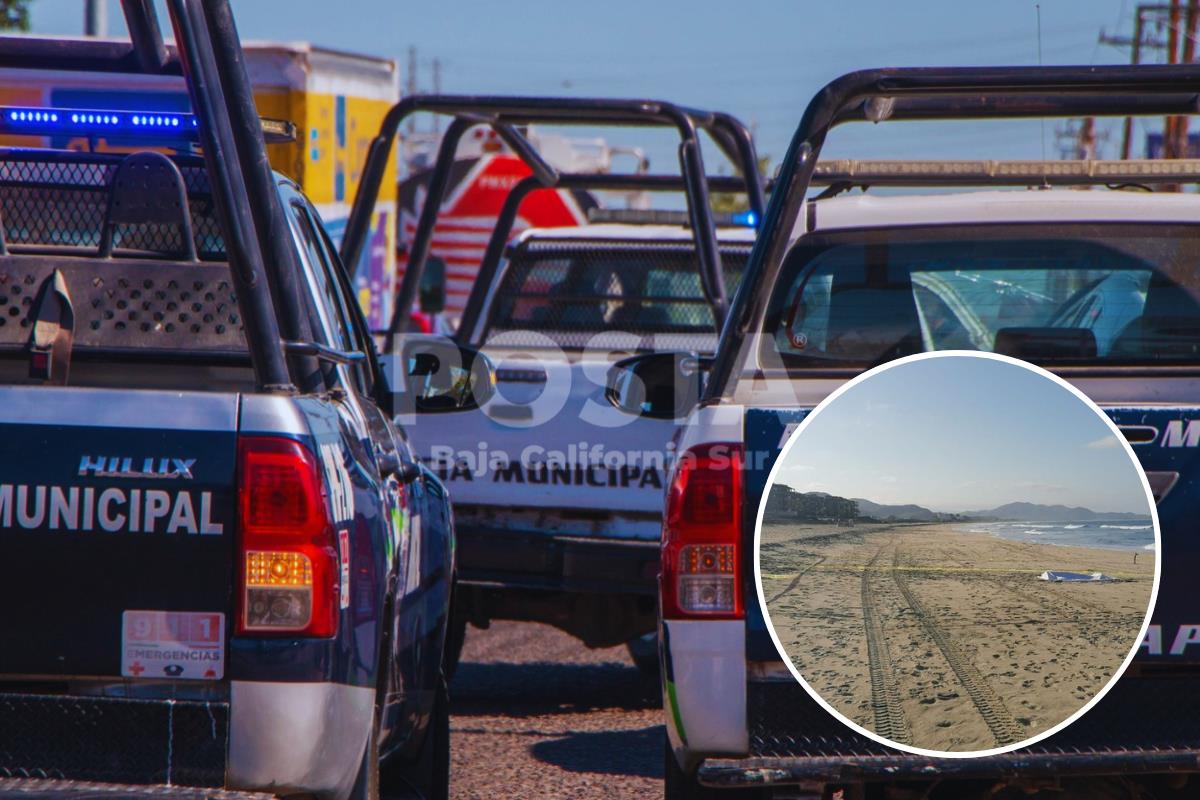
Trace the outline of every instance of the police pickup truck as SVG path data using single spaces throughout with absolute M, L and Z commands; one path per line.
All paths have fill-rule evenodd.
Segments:
M 0 657 L 0 778 L 41 777 L 87 782 L 227 788 L 331 798 L 378 798 L 382 773 L 433 797 L 448 795 L 448 711 L 441 661 L 453 567 L 452 519 L 445 490 L 433 474 L 419 467 L 388 412 L 391 400 L 348 278 L 311 205 L 292 182 L 270 171 L 228 4 L 181 1 L 171 6 L 180 49 L 164 50 L 151 4 L 125 4 L 135 43 L 82 43 L 65 52 L 36 40 L 0 39 L 0 64 L 30 69 L 133 70 L 186 79 L 195 115 L 123 108 L 0 107 L 0 136 L 19 136 L 28 147 L 0 149 L 0 601 L 8 611 Z
M 412 443 L 452 491 L 459 539 L 455 622 L 484 626 L 493 618 L 525 619 L 553 623 L 595 647 L 630 642 L 631 653 L 642 670 L 656 669 L 657 653 L 634 639 L 655 629 L 654 578 L 657 573 L 666 464 L 678 428 L 673 420 L 623 415 L 605 401 L 607 371 L 616 360 L 641 353 L 681 349 L 710 354 L 716 347 L 717 329 L 697 273 L 692 233 L 683 226 L 592 224 L 573 228 L 528 230 L 511 243 L 502 272 L 491 283 L 476 323 L 458 339 L 485 352 L 495 366 L 495 396 L 482 407 L 456 414 L 454 425 L 414 427 Z M 719 228 L 717 233 L 726 287 L 734 290 L 754 238 L 752 228 Z
M 1195 180 L 1197 162 L 858 162 L 828 165 L 815 162 L 828 130 L 841 121 L 1169 113 L 1193 108 L 1200 72 L 1192 68 L 1063 68 L 896 69 L 853 73 L 830 84 L 813 100 L 794 140 L 699 402 L 690 408 L 663 386 L 694 385 L 671 371 L 683 359 L 662 353 L 626 363 L 611 376 L 612 402 L 632 413 L 678 414 L 687 420 L 669 483 L 660 581 L 661 645 L 667 732 L 665 793 L 670 799 L 745 794 L 784 797 L 875 796 L 1025 796 L 1046 788 L 1054 797 L 1141 796 L 1148 782 L 1160 797 L 1193 796 L 1200 761 L 1200 631 L 1193 587 L 1200 550 L 1195 536 L 1200 305 L 1195 242 L 1200 203 L 1193 195 L 1150 193 L 1147 185 Z M 1162 535 L 1161 587 L 1148 635 L 1132 667 L 1100 702 L 1071 727 L 1024 749 L 974 758 L 938 759 L 895 750 L 855 733 L 821 708 L 792 677 L 770 637 L 756 590 L 754 540 L 756 519 L 769 472 L 794 425 L 841 383 L 875 365 L 912 353 L 946 349 L 998 351 L 1042 365 L 1074 383 L 1108 412 L 1130 440 L 1155 490 Z M 984 186 L 988 191 L 907 195 L 830 197 L 852 186 Z M 1051 191 L 1054 184 L 1131 186 L 1138 191 Z M 832 184 L 822 197 L 805 199 L 810 185 Z
M 530 176 L 514 181 L 498 217 L 452 342 L 484 353 L 495 366 L 494 393 L 486 403 L 446 407 L 435 425 L 425 421 L 410 428 L 415 450 L 446 482 L 454 501 L 458 540 L 453 642 L 459 645 L 467 621 L 485 627 L 492 618 L 552 623 L 595 647 L 633 641 L 655 630 L 654 578 L 657 570 L 665 460 L 677 426 L 670 420 L 633 419 L 614 410 L 603 400 L 607 370 L 620 357 L 661 349 L 712 352 L 730 293 L 744 264 L 764 202 L 752 140 L 745 126 L 727 115 L 642 100 L 419 96 L 403 100 L 378 137 L 370 159 L 378 163 L 403 115 L 420 110 L 452 115 L 433 170 L 399 294 L 387 352 L 407 363 L 406 342 L 424 347 L 424 340 L 402 331 L 423 273 L 459 138 L 474 125 L 487 124 L 526 165 Z M 522 130 L 535 123 L 597 127 L 662 125 L 679 133 L 680 175 L 566 173 L 548 162 Z M 689 210 L 621 216 L 616 208 L 579 227 L 527 230 L 510 242 L 523 200 L 545 189 L 569 190 L 584 203 L 590 190 L 682 192 Z M 739 179 L 707 176 L 700 155 L 698 132 L 707 132 L 742 175 Z M 371 166 L 369 162 L 342 249 L 351 260 L 363 245 L 360 209 L 368 209 Z M 710 209 L 709 190 L 747 194 L 748 210 L 737 219 L 716 220 Z M 657 668 L 654 645 L 638 639 L 631 648 L 643 669 Z M 441 234 L 447 243 L 462 232 L 453 228 Z

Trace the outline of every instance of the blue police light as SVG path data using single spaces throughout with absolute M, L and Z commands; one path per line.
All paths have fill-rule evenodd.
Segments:
M 747 211 L 733 214 L 731 218 L 733 224 L 747 227 L 756 228 L 759 221 L 757 213 L 751 209 Z
M 0 107 L 0 133 L 36 135 L 130 137 L 155 139 L 160 138 L 195 138 L 197 125 L 195 117 L 188 113 L 87 109 Z

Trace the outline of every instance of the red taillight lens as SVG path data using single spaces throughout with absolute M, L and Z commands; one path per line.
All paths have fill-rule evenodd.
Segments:
M 665 619 L 739 619 L 744 616 L 739 558 L 741 548 L 742 484 L 743 450 L 740 444 L 711 444 L 690 449 L 681 455 L 668 491 L 662 549 L 660 587 L 662 611 Z
M 274 633 L 328 638 L 336 633 L 339 607 L 337 549 L 317 458 L 304 445 L 290 439 L 252 436 L 239 438 L 240 545 L 238 555 L 238 634 Z

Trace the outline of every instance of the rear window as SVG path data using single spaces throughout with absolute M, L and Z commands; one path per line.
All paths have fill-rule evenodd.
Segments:
M 715 348 L 717 333 L 711 307 L 704 296 L 693 248 L 652 243 L 613 247 L 612 243 L 568 246 L 532 243 L 514 248 L 492 306 L 485 341 L 503 333 L 506 343 L 517 346 L 536 346 L 547 337 L 561 348 L 583 349 L 596 334 L 618 331 L 645 336 L 644 347 L 665 346 L 709 352 Z M 727 295 L 733 295 L 749 254 L 749 246 L 724 247 L 721 252 Z
M 788 366 L 866 367 L 917 352 L 954 349 L 1000 352 L 1037 363 L 1079 366 L 1193 364 L 1200 360 L 1200 242 L 1194 227 L 1174 225 L 1022 225 L 852 231 L 805 237 L 788 256 L 767 315 L 766 346 L 774 348 Z

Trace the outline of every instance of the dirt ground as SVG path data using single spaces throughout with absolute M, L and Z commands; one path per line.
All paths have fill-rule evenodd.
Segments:
M 1126 551 L 1028 544 L 977 533 L 963 533 L 951 525 L 858 526 L 771 524 L 764 526 L 761 553 L 762 583 L 771 621 L 787 654 L 808 682 L 833 707 L 862 726 L 892 740 L 943 751 L 971 751 L 1020 741 L 1055 726 L 1079 709 L 1110 681 L 1134 645 L 1151 596 L 1155 553 Z M 1036 579 L 1043 570 L 1101 571 L 1118 579 L 1112 582 L 1049 583 Z
M 469 629 L 461 665 L 451 685 L 451 796 L 456 800 L 490 800 L 494 798 L 662 798 L 663 714 L 657 679 L 645 677 L 634 667 L 624 647 L 589 650 L 573 638 L 546 625 L 495 621 L 488 630 Z

